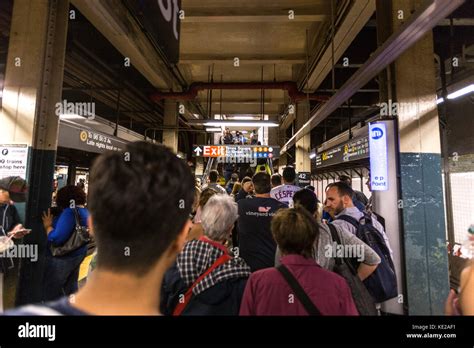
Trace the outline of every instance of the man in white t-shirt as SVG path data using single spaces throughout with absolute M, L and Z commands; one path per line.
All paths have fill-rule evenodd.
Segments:
M 283 171 L 283 185 L 278 186 L 272 189 L 270 193 L 271 197 L 281 202 L 286 204 L 291 207 L 292 205 L 292 199 L 295 192 L 296 192 L 302 189 L 298 186 L 294 185 L 296 177 L 296 173 L 294 167 L 286 167 Z

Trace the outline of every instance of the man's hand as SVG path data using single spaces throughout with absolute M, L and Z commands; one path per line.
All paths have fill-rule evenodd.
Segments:
M 17 224 L 9 233 L 8 231 L 8 236 L 12 236 L 12 238 L 16 239 L 20 239 L 24 237 L 25 235 L 30 233 L 30 230 L 26 230 L 22 224 Z

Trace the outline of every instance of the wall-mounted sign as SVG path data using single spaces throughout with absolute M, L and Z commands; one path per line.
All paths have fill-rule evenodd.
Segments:
M 193 145 L 193 157 L 202 157 L 225 158 L 239 158 L 262 159 L 272 159 L 279 158 L 280 151 L 280 147 L 267 146 L 257 145 L 253 146 L 245 145 Z
M 369 145 L 368 136 L 363 136 L 349 141 L 336 146 L 322 152 L 318 152 L 315 158 L 316 162 L 316 168 L 321 168 L 339 164 L 352 161 L 363 159 L 369 157 Z
M 298 184 L 300 187 L 304 187 L 311 184 L 311 173 L 309 172 L 299 172 L 298 175 Z
M 369 126 L 369 137 L 370 159 L 370 166 L 371 188 L 374 191 L 384 191 L 388 190 L 388 166 L 387 143 L 387 136 L 386 125 L 383 123 L 371 123 Z
M 0 179 L 5 177 L 12 176 L 18 176 L 26 180 L 26 174 L 28 154 L 28 144 L 0 144 Z
M 166 57 L 170 63 L 174 64 L 178 63 L 179 59 L 180 19 L 184 14 L 181 10 L 181 0 L 126 0 L 127 5 L 138 19 L 141 24 L 147 32 L 154 40 Z

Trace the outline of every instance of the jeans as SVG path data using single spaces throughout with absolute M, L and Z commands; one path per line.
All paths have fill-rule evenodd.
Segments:
M 84 254 L 74 256 L 54 257 L 49 254 L 46 258 L 46 263 L 43 284 L 43 301 L 47 302 L 55 300 L 61 297 L 70 295 L 78 291 L 78 279 L 80 266 L 86 255 Z

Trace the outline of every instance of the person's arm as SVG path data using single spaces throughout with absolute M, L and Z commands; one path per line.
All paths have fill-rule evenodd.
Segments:
M 358 268 L 357 270 L 357 274 L 358 276 L 362 281 L 369 277 L 375 270 L 378 266 L 379 265 L 368 265 L 364 263 L 360 263 Z
M 66 242 L 71 235 L 74 229 L 75 225 L 75 219 L 74 214 L 71 209 L 65 209 L 59 217 L 55 227 L 53 229 L 52 225 L 50 231 L 48 234 L 48 241 L 55 245 L 60 245 Z
M 463 270 L 461 274 L 460 289 L 461 287 L 460 298 L 460 303 L 463 316 L 464 315 L 474 315 L 474 264 L 470 264 L 472 265 Z
M 381 260 L 377 253 L 369 246 L 353 234 L 337 226 L 336 227 L 338 230 L 340 235 L 341 241 L 344 245 L 356 245 L 355 250 L 361 250 L 361 254 L 359 260 L 356 260 L 360 262 L 357 272 L 358 275 L 361 280 L 364 280 L 374 272 Z

